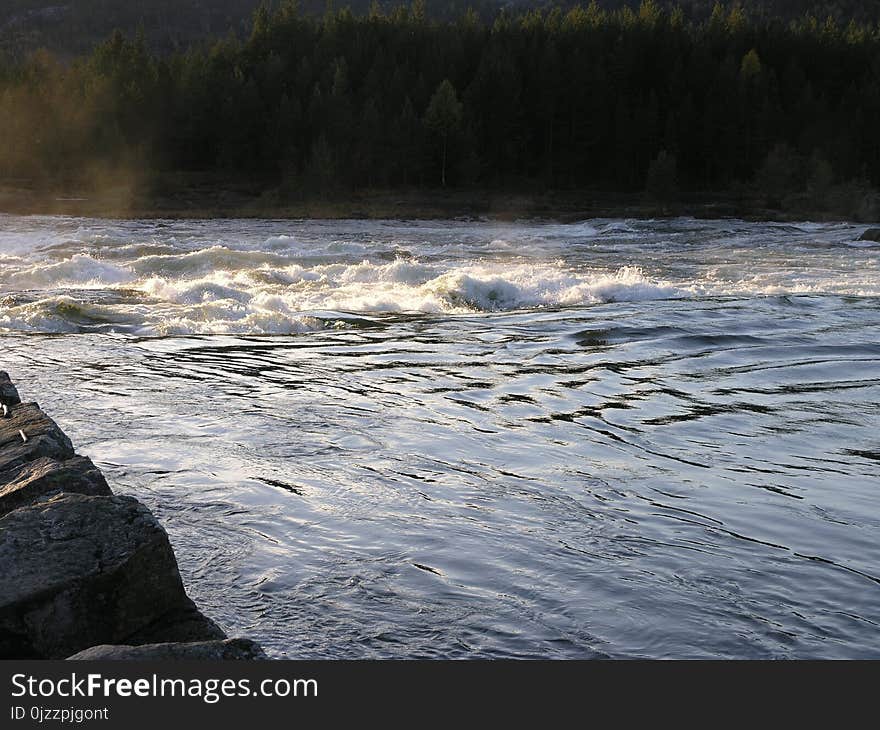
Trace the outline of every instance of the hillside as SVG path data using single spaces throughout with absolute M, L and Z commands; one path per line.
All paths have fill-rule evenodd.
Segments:
M 251 15 L 259 0 L 81 0 L 73 3 L 62 0 L 6 0 L 0 8 L 0 48 L 13 53 L 44 47 L 60 55 L 76 55 L 87 52 L 117 27 L 130 34 L 142 27 L 151 45 L 158 50 L 167 51 L 189 44 L 195 40 L 213 35 L 224 35 L 230 30 L 239 33 L 246 29 Z

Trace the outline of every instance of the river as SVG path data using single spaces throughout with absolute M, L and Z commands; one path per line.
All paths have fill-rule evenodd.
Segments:
M 0 217 L 0 366 L 65 429 L 81 452 L 94 458 L 117 492 L 137 496 L 155 512 L 171 536 L 188 590 L 203 610 L 232 634 L 253 636 L 276 658 L 590 658 L 880 658 L 880 245 L 857 241 L 864 225 L 679 219 L 648 221 L 605 219 L 578 223 L 462 221 L 113 221 L 58 217 Z

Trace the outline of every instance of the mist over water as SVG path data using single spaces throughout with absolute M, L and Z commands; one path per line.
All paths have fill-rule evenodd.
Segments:
M 153 509 L 170 533 L 190 595 L 231 633 L 255 636 L 277 657 L 879 657 L 880 606 L 880 245 L 857 241 L 864 227 L 842 224 L 595 220 L 571 225 L 458 221 L 100 221 L 68 218 L 0 217 L 0 362 L 107 474 L 116 491 L 136 495 Z

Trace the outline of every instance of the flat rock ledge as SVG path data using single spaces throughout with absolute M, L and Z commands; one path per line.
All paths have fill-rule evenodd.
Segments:
M 69 439 L 36 403 L 22 403 L 17 390 L 5 372 L 0 372 L 0 659 L 266 659 L 263 649 L 249 639 L 229 639 L 215 623 L 203 615 L 187 596 L 167 534 L 149 510 L 134 498 L 113 495 L 103 475 L 88 458 L 77 455 Z
M 227 639 L 202 642 L 149 644 L 140 646 L 118 645 L 106 645 L 91 647 L 68 658 L 71 660 L 184 660 L 190 661 L 215 660 L 263 660 L 267 658 L 261 647 L 250 639 Z

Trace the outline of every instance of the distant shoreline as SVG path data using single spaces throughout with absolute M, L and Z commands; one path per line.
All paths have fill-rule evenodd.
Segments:
M 42 190 L 26 185 L 0 182 L 0 213 L 12 215 L 59 215 L 107 219 L 362 219 L 366 220 L 395 219 L 427 220 L 482 219 L 501 222 L 522 219 L 543 220 L 562 223 L 595 218 L 620 218 L 641 219 L 683 217 L 706 219 L 733 218 L 752 221 L 792 222 L 805 220 L 871 223 L 878 219 L 873 215 L 861 216 L 833 210 L 820 210 L 797 204 L 787 208 L 772 207 L 757 199 L 730 192 L 684 193 L 675 202 L 661 203 L 649 200 L 642 194 L 591 191 L 527 192 L 509 192 L 498 190 L 378 190 L 304 198 L 275 191 L 263 192 L 246 184 L 213 183 L 178 187 L 165 192 L 144 192 L 121 187 L 95 192 L 72 189 Z

